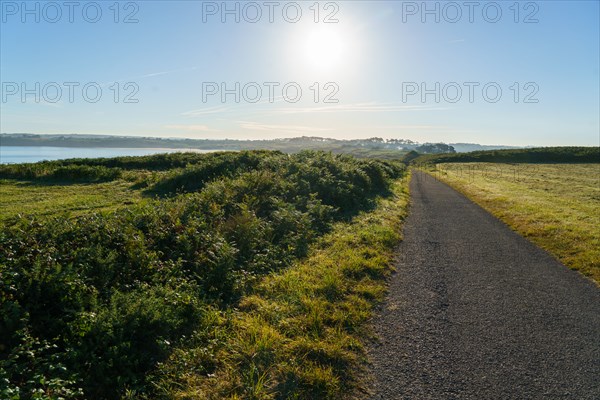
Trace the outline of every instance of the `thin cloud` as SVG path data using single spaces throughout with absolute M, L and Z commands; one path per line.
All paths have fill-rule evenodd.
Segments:
M 55 102 L 41 101 L 39 104 L 50 107 L 55 108 L 63 108 L 63 106 L 61 102 Z
M 457 127 L 444 125 L 430 125 L 422 124 L 424 125 L 416 124 L 412 125 L 400 124 L 393 124 L 391 125 L 382 125 L 372 126 L 371 129 L 376 130 L 386 130 L 409 131 L 419 131 L 436 132 L 440 132 L 445 134 L 456 133 L 474 133 L 478 131 L 470 129 L 465 129 L 461 127 Z
M 257 103 L 253 103 L 257 105 L 266 104 L 271 104 L 278 103 L 282 102 L 285 98 L 283 96 L 279 95 L 274 97 L 259 101 Z
M 166 75 L 176 73 L 186 72 L 196 70 L 197 68 L 195 65 L 194 67 L 190 67 L 173 70 L 162 71 L 149 73 L 142 75 L 137 76 L 130 78 L 125 78 L 107 82 L 101 83 L 100 86 L 103 87 L 114 84 L 116 82 L 120 83 L 127 82 L 134 82 L 140 79 L 150 78 L 153 77 Z
M 188 67 L 179 69 L 163 71 L 153 73 L 149 73 L 141 76 L 138 78 L 145 78 L 164 75 L 175 73 L 186 72 L 195 70 L 198 68 L 195 66 L 193 67 Z
M 63 108 L 63 102 L 61 101 L 52 102 L 48 101 L 43 98 L 36 99 L 34 96 L 26 96 L 24 100 L 21 96 L 18 101 L 18 102 L 22 104 L 37 105 L 45 106 L 55 108 Z M 10 102 L 7 102 L 6 105 L 10 105 Z M 17 103 L 17 101 L 16 100 L 13 104 Z M 44 96 L 39 96 L 42 97 Z
M 431 125 L 384 125 L 382 126 L 375 126 L 372 128 L 377 129 L 405 129 L 426 130 L 445 130 L 454 129 L 454 128 L 449 126 Z
M 214 132 L 217 130 L 207 127 L 209 126 L 203 125 L 167 125 L 163 127 L 170 130 L 192 131 L 196 132 L 200 131 L 201 132 Z
M 285 114 L 318 113 L 362 112 L 372 113 L 373 112 L 390 112 L 411 111 L 440 110 L 447 109 L 440 107 L 433 107 L 422 105 L 390 104 L 364 103 L 356 103 L 354 104 L 340 104 L 328 106 L 297 108 L 291 107 L 278 109 L 277 112 Z
M 181 113 L 182 116 L 191 117 L 192 117 L 211 114 L 215 114 L 227 111 L 229 109 L 226 107 L 217 106 L 215 107 L 210 107 L 193 110 L 188 111 Z
M 165 75 L 169 73 L 169 71 L 162 71 L 164 72 L 159 72 L 146 74 L 141 76 L 140 78 L 145 78 L 158 76 Z
M 314 127 L 307 126 L 287 125 L 281 125 L 265 124 L 256 122 L 246 121 L 238 121 L 239 125 L 242 129 L 258 131 L 262 131 L 284 133 L 302 134 L 320 132 L 324 132 L 331 131 L 334 130 L 330 128 Z

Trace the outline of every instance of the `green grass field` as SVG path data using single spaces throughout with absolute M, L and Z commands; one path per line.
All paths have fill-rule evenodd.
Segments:
M 131 204 L 138 201 L 142 198 L 141 191 L 131 189 L 132 183 L 121 180 L 111 182 L 94 184 L 56 184 L 9 180 L 0 180 L 0 222 L 4 221 L 19 214 L 37 216 L 50 216 L 61 214 L 76 216 L 91 212 L 110 211 L 122 206 Z
M 410 161 L 416 164 L 428 164 L 476 162 L 509 163 L 600 163 L 600 147 L 585 147 L 563 146 L 561 147 L 545 147 L 521 149 L 488 150 L 463 153 L 429 154 L 423 154 Z
M 570 268 L 576 269 L 600 284 L 600 164 L 512 164 L 490 163 L 441 163 L 433 174 L 457 189 L 506 223 L 516 231 L 548 251 Z

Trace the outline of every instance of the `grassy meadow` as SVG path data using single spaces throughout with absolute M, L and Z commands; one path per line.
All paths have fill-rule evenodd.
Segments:
M 425 154 L 419 155 L 411 161 L 418 164 L 461 163 L 481 162 L 504 163 L 600 163 L 600 147 L 585 147 L 563 146 L 561 147 L 544 147 L 519 149 L 486 150 L 461 153 Z
M 600 164 L 514 164 L 492 163 L 439 163 L 432 174 L 460 191 L 503 221 L 516 231 L 548 251 L 570 268 L 577 270 L 600 285 Z
M 34 216 L 50 216 L 60 214 L 71 216 L 76 216 L 91 212 L 99 212 L 115 210 L 119 207 L 129 205 L 142 199 L 142 192 L 131 188 L 131 183 L 123 180 L 95 184 L 69 183 L 45 183 L 9 180 L 0 180 L 0 222 L 4 221 L 20 214 Z
M 372 309 L 382 298 L 407 203 L 407 170 L 401 163 L 308 151 L 290 155 L 275 151 L 248 151 L 201 154 L 176 154 L 106 159 L 83 159 L 0 166 L 2 198 L 0 204 L 0 399 L 244 398 L 255 399 L 293 398 L 297 399 L 344 398 L 361 388 L 361 369 L 364 362 L 363 342 L 369 335 L 368 322 Z

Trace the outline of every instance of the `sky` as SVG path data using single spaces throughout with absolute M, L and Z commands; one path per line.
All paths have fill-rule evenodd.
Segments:
M 379 137 L 429 142 L 498 144 L 511 145 L 600 145 L 599 1 L 484 1 L 430 2 L 390 1 L 259 1 L 255 2 L 149 1 L 0 1 L 0 68 L 1 94 L 0 133 L 94 134 L 225 139 L 265 139 L 304 136 L 317 136 L 344 139 Z

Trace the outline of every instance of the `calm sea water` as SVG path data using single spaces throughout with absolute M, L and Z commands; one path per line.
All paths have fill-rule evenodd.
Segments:
M 193 152 L 206 153 L 214 151 L 212 150 L 184 149 L 137 148 L 81 148 L 59 147 L 31 146 L 0 146 L 0 164 L 21 163 L 31 163 L 46 160 L 54 160 L 72 158 L 91 158 L 106 157 L 129 156 L 138 156 L 169 152 Z

